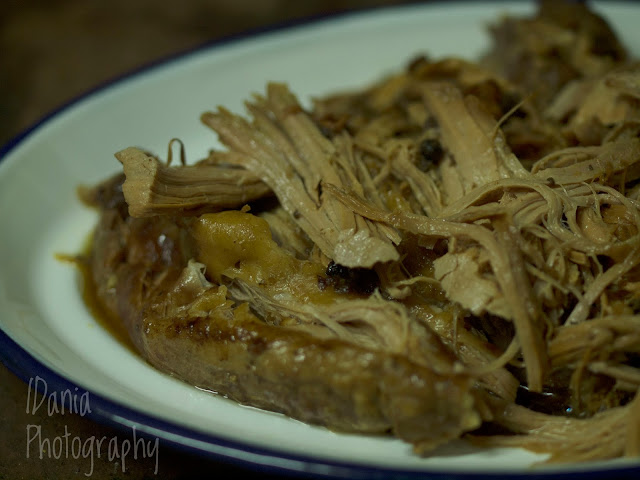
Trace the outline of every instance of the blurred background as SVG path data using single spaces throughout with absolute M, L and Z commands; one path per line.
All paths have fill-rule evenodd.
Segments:
M 187 0 L 180 1 L 140 0 L 3 0 L 0 10 L 0 145 L 4 145 L 21 132 L 52 112 L 81 95 L 135 69 L 222 38 L 320 16 L 416 2 L 397 0 Z M 82 439 L 120 436 L 123 440 L 126 435 L 77 416 L 49 415 L 42 409 L 35 415 L 25 414 L 29 387 L 0 364 L 0 480 L 93 478 L 98 479 L 160 479 L 225 478 L 248 473 L 250 477 L 268 478 L 230 465 L 189 456 L 161 445 L 158 474 L 154 475 L 155 459 L 130 461 L 123 474 L 120 463 L 104 458 L 76 459 L 26 457 L 27 425 L 40 425 L 42 438 L 61 436 L 67 430 Z
M 121 0 L 3 0 L 0 15 L 0 145 L 49 112 L 90 89 L 141 66 L 218 39 L 257 29 L 343 12 L 418 2 L 395 0 L 188 0 L 181 1 Z

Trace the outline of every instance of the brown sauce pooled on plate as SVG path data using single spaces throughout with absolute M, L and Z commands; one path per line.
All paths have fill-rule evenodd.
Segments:
M 102 303 L 98 297 L 90 266 L 84 255 L 76 255 L 56 254 L 56 259 L 62 262 L 72 264 L 80 274 L 81 290 L 83 302 L 96 323 L 122 345 L 135 354 L 139 355 L 131 340 L 128 332 L 119 318 L 111 313 L 103 307 Z

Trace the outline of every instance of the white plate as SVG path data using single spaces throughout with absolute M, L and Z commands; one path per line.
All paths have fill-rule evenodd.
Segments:
M 0 358 L 25 380 L 38 376 L 46 380 L 49 392 L 78 388 L 89 392 L 92 418 L 144 432 L 193 451 L 258 467 L 331 476 L 384 476 L 442 474 L 461 476 L 522 474 L 528 477 L 562 472 L 588 475 L 613 469 L 620 473 L 640 475 L 640 463 L 617 461 L 593 465 L 568 465 L 552 468 L 530 467 L 542 458 L 520 450 L 476 450 L 461 442 L 445 447 L 426 459 L 412 455 L 408 444 L 389 438 L 337 434 L 276 415 L 245 407 L 198 390 L 159 373 L 104 331 L 87 312 L 79 293 L 77 271 L 54 258 L 55 252 L 78 253 L 95 221 L 94 214 L 81 206 L 75 195 L 76 186 L 96 182 L 119 170 L 112 153 L 135 144 L 164 155 L 170 138 L 177 137 L 183 140 L 190 160 L 200 159 L 215 143 L 215 136 L 199 122 L 200 112 L 221 105 L 241 112 L 243 100 L 272 80 L 287 82 L 303 101 L 339 89 L 363 86 L 401 67 L 417 54 L 427 53 L 434 58 L 452 54 L 474 59 L 488 44 L 486 25 L 503 13 L 530 13 L 532 5 L 507 3 L 430 4 L 374 11 L 314 22 L 210 46 L 141 71 L 95 91 L 54 114 L 3 148 L 0 169 L 0 223 L 3 232 L 0 247 Z M 640 6 L 609 2 L 599 5 L 632 52 L 640 53 Z

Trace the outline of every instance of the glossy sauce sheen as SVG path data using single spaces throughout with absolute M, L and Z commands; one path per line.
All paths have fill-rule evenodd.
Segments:
M 248 213 L 236 211 L 227 211 L 218 213 L 202 215 L 192 227 L 192 233 L 199 247 L 199 261 L 206 265 L 207 276 L 220 283 L 223 277 L 241 279 L 251 284 L 264 286 L 272 295 L 286 296 L 297 299 L 305 303 L 326 304 L 334 302 L 337 296 L 333 289 L 320 290 L 317 279 L 325 274 L 325 267 L 315 262 L 299 260 L 280 248 L 272 238 L 269 225 L 265 220 Z
M 71 264 L 76 268 L 80 275 L 81 289 L 83 302 L 92 317 L 100 327 L 104 328 L 106 332 L 122 345 L 137 355 L 139 354 L 130 338 L 129 334 L 122 322 L 116 315 L 110 313 L 103 305 L 97 294 L 96 284 L 95 284 L 90 266 L 84 255 L 72 256 L 57 254 L 56 259 Z

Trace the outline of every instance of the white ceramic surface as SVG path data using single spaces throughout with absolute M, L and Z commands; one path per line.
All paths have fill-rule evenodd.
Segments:
M 169 140 L 176 136 L 184 142 L 189 161 L 201 158 L 215 143 L 215 136 L 198 121 L 200 113 L 221 104 L 234 111 L 242 111 L 242 102 L 253 92 L 262 92 L 267 81 L 286 81 L 305 103 L 314 95 L 364 86 L 404 65 L 417 54 L 426 53 L 434 58 L 454 54 L 473 59 L 488 45 L 487 24 L 500 14 L 532 12 L 531 4 L 473 3 L 437 4 L 378 10 L 311 23 L 213 45 L 133 74 L 84 97 L 60 111 L 5 148 L 0 170 L 0 328 L 37 361 L 29 366 L 31 376 L 39 375 L 39 364 L 103 400 L 104 417 L 134 412 L 136 421 L 169 440 L 257 464 L 274 464 L 279 456 L 296 459 L 284 468 L 304 470 L 315 464 L 330 465 L 324 473 L 334 473 L 332 465 L 346 466 L 351 473 L 362 467 L 380 468 L 382 473 L 406 472 L 497 473 L 550 474 L 550 469 L 529 467 L 542 458 L 520 450 L 475 450 L 463 442 L 456 442 L 426 459 L 412 455 L 409 446 L 395 439 L 337 434 L 276 415 L 241 406 L 193 388 L 157 372 L 115 340 L 97 324 L 85 308 L 79 292 L 77 271 L 54 258 L 55 253 L 76 253 L 81 248 L 96 218 L 78 202 L 74 191 L 79 184 L 91 184 L 119 170 L 112 153 L 135 144 L 165 156 Z M 597 6 L 614 25 L 631 51 L 640 54 L 640 5 L 606 2 Z M 575 465 L 555 467 L 555 471 L 576 472 L 630 465 L 622 461 L 589 466 Z M 132 423 L 123 417 L 121 423 Z

